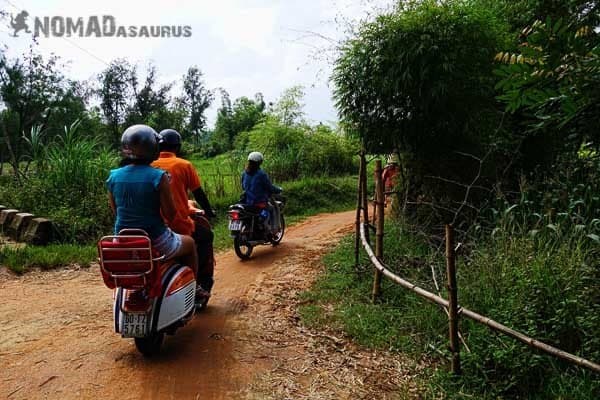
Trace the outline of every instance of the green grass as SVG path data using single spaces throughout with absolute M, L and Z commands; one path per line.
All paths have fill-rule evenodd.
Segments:
M 48 203 L 41 202 L 36 210 L 26 209 L 46 215 L 59 222 L 61 238 L 81 238 L 73 242 L 80 243 L 88 241 L 89 245 L 78 246 L 38 247 L 29 246 L 23 252 L 11 253 L 7 249 L 0 259 L 0 263 L 18 272 L 22 272 L 33 266 L 48 268 L 56 267 L 74 262 L 88 263 L 96 258 L 95 251 L 89 252 L 99 234 L 111 232 L 113 220 L 108 209 L 104 188 L 101 183 L 103 179 L 98 179 L 96 194 L 82 197 L 77 193 L 69 193 L 69 197 L 77 206 L 65 205 L 59 194 L 64 195 L 65 190 L 58 191 L 56 200 L 53 196 Z M 307 178 L 291 182 L 273 182 L 284 188 L 284 194 L 288 200 L 285 212 L 287 225 L 290 226 L 311 215 L 326 212 L 335 212 L 353 208 L 355 201 L 356 177 L 345 176 L 341 177 Z M 213 208 L 217 210 L 218 218 L 214 226 L 215 240 L 215 250 L 220 251 L 231 247 L 232 243 L 227 226 L 227 212 L 228 206 L 237 202 L 241 194 L 240 177 L 243 164 L 234 160 L 230 155 L 223 155 L 210 159 L 190 159 L 200 175 L 202 183 Z M 0 199 L 11 205 L 33 204 L 33 200 L 43 198 L 38 194 L 48 189 L 37 181 L 28 182 L 28 191 L 18 191 L 10 187 L 9 183 L 15 184 L 9 177 L 2 177 L 7 180 L 4 190 L 0 190 Z M 15 193 L 21 193 L 18 199 L 13 198 Z M 84 258 L 73 258 L 78 253 Z M 103 164 L 110 165 L 108 161 Z
M 295 182 L 284 183 L 284 194 L 288 200 L 285 212 L 286 222 L 288 227 L 318 213 L 342 211 L 352 208 L 354 203 L 353 189 L 356 184 L 356 177 L 347 177 L 335 178 L 308 178 Z M 27 246 L 24 251 L 13 251 L 6 249 L 0 253 L 0 265 L 4 265 L 15 271 L 20 273 L 31 267 L 52 268 L 72 263 L 88 264 L 97 257 L 94 245 L 53 245 L 46 247 Z M 216 251 L 225 250 L 232 247 L 232 240 L 228 230 L 227 209 L 229 205 L 235 203 L 239 197 L 239 192 L 237 195 L 231 194 L 227 197 L 215 198 L 210 198 L 211 203 L 217 210 L 218 218 L 213 228 L 215 236 L 214 246 Z
M 384 279 L 382 283 L 382 291 L 384 295 L 378 303 L 374 304 L 370 301 L 373 271 L 367 267 L 369 261 L 361 254 L 361 267 L 358 272 L 354 268 L 354 235 L 343 239 L 337 248 L 323 258 L 325 269 L 313 288 L 302 295 L 307 304 L 301 307 L 300 312 L 307 324 L 318 328 L 325 321 L 326 327 L 343 330 L 361 344 L 378 348 L 400 351 L 417 355 L 428 349 L 433 342 L 427 339 L 425 332 L 433 332 L 436 337 L 444 334 L 445 330 L 444 324 L 445 316 L 436 307 L 417 297 Z M 408 235 L 402 236 L 399 241 L 392 227 L 388 226 L 386 245 L 401 249 L 406 256 L 406 260 L 423 260 L 425 248 Z M 415 278 L 423 272 L 413 265 L 405 267 L 405 271 Z
M 286 182 L 272 182 L 284 188 L 284 195 L 287 199 L 286 208 L 284 212 L 288 227 L 310 216 L 320 213 L 341 211 L 351 209 L 355 203 L 355 195 L 357 180 L 356 176 L 344 176 L 342 177 L 334 177 L 304 178 L 296 181 Z M 234 159 L 231 155 L 227 154 L 208 159 L 189 158 L 201 177 L 203 187 L 206 192 L 212 207 L 217 210 L 218 219 L 214 226 L 215 239 L 214 246 L 217 251 L 226 249 L 232 246 L 232 240 L 227 229 L 227 212 L 229 205 L 238 202 L 241 193 L 240 178 L 244 162 Z M 268 162 L 265 162 L 265 168 L 268 173 Z
M 325 268 L 312 289 L 303 294 L 305 303 L 299 310 L 304 323 L 317 328 L 341 330 L 363 345 L 408 353 L 419 360 L 424 354 L 432 359 L 434 366 L 420 377 L 426 398 L 530 399 L 600 399 L 600 377 L 586 370 L 568 365 L 553 358 L 536 352 L 508 337 L 494 334 L 488 328 L 465 319 L 461 320 L 461 331 L 471 352 L 462 351 L 463 378 L 456 379 L 448 373 L 447 317 L 442 310 L 384 278 L 381 301 L 373 305 L 370 300 L 373 272 L 363 255 L 361 259 L 362 270 L 354 271 L 353 240 L 351 235 L 323 259 Z M 596 362 L 600 361 L 600 288 L 596 249 L 587 247 L 580 241 L 544 240 L 508 235 L 481 242 L 467 257 L 459 260 L 458 271 L 459 300 L 462 305 L 543 341 Z M 397 274 L 433 292 L 430 264 L 442 272 L 438 278 L 444 296 L 443 257 L 398 224 L 388 223 L 386 227 L 385 248 L 385 261 Z
M 347 176 L 336 178 L 307 178 L 294 182 L 283 183 L 284 195 L 287 200 L 286 207 L 284 211 L 287 227 L 291 226 L 313 215 L 321 213 L 345 211 L 354 207 L 354 191 L 357 177 Z M 232 246 L 232 240 L 227 229 L 228 221 L 226 211 L 228 205 L 235 203 L 239 199 L 235 198 L 230 202 L 226 202 L 223 207 L 216 208 L 219 217 L 214 227 L 215 239 L 215 250 L 222 250 Z
M 3 265 L 17 273 L 23 273 L 32 268 L 50 269 L 71 264 L 78 264 L 82 266 L 89 266 L 91 262 L 97 258 L 97 251 L 95 246 L 83 246 L 68 244 L 55 244 L 47 246 L 26 246 L 22 248 L 18 248 L 6 247 L 0 248 L 0 265 Z

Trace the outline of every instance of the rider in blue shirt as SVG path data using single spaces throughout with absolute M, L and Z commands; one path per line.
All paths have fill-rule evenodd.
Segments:
M 121 139 L 124 155 L 127 161 L 122 163 L 122 167 L 111 171 L 106 183 L 109 193 L 110 206 L 116 216 L 115 227 L 115 234 L 125 228 L 145 230 L 148 235 L 154 248 L 164 255 L 166 259 L 179 258 L 197 274 L 197 258 L 194 241 L 190 236 L 177 234 L 167 227 L 163 219 L 170 221 L 175 217 L 176 211 L 171 194 L 168 174 L 164 171 L 151 167 L 150 163 L 158 157 L 158 147 L 157 134 L 151 127 L 143 125 L 133 125 L 124 132 Z
M 251 152 L 248 157 L 248 163 L 241 177 L 244 194 L 243 203 L 262 209 L 261 215 L 264 219 L 265 228 L 267 232 L 276 232 L 279 228 L 279 210 L 272 204 L 268 202 L 272 194 L 277 194 L 282 192 L 281 188 L 272 184 L 268 176 L 264 171 L 259 168 L 264 159 L 260 152 Z M 274 215 L 274 218 L 269 218 Z
M 248 157 L 248 163 L 242 175 L 242 187 L 245 192 L 245 199 L 243 203 L 261 208 L 265 208 L 271 195 L 281 193 L 282 189 L 272 184 L 268 176 L 260 167 L 260 166 L 264 159 L 262 154 L 259 152 L 251 152 Z

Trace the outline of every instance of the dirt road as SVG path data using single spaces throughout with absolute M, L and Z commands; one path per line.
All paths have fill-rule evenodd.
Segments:
M 319 257 L 326 248 L 336 243 L 343 234 L 351 230 L 354 212 L 319 215 L 289 229 L 280 247 L 258 247 L 249 262 L 240 262 L 231 251 L 217 255 L 216 282 L 208 309 L 165 342 L 161 356 L 148 360 L 139 355 L 131 340 L 122 339 L 112 331 L 111 291 L 104 287 L 97 268 L 64 270 L 52 272 L 33 272 L 20 277 L 0 273 L 0 399 L 138 399 L 343 398 L 378 393 L 377 398 L 405 398 L 416 392 L 409 377 L 416 366 L 395 356 L 363 351 L 342 338 L 308 331 L 299 324 L 297 314 L 298 292 L 309 286 L 319 268 Z

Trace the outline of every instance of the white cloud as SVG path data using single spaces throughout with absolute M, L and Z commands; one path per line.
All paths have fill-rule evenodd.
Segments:
M 144 1 L 106 0 L 101 2 L 24 0 L 9 0 L 34 16 L 55 16 L 86 17 L 92 15 L 113 15 L 119 25 L 190 25 L 193 31 L 191 38 L 148 39 L 136 38 L 71 38 L 67 41 L 59 38 L 40 38 L 39 47 L 44 54 L 55 53 L 65 60 L 72 60 L 70 75 L 77 79 L 87 79 L 99 73 L 105 66 L 101 60 L 108 62 L 116 58 L 125 58 L 132 63 L 139 63 L 143 69 L 150 59 L 157 65 L 162 81 L 180 80 L 189 66 L 198 65 L 204 73 L 207 85 L 212 88 L 223 87 L 235 98 L 241 96 L 252 96 L 260 90 L 268 101 L 274 101 L 284 89 L 299 84 L 305 86 L 307 118 L 314 121 L 329 121 L 337 119 L 327 82 L 330 66 L 322 51 L 329 43 L 308 31 L 338 40 L 344 35 L 342 20 L 359 18 L 366 11 L 391 0 L 313 0 L 307 1 L 241 0 L 198 1 L 184 0 L 165 1 L 151 0 Z M 5 31 L 0 33 L 12 56 L 16 56 L 26 50 L 30 42 L 25 37 L 13 38 Z M 214 121 L 218 100 L 209 113 L 209 121 Z M 10 12 L 18 11 L 10 7 Z

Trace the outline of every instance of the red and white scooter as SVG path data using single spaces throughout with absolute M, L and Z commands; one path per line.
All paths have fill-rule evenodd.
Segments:
M 145 356 L 151 356 L 159 352 L 165 334 L 173 335 L 178 328 L 182 327 L 193 318 L 195 309 L 196 278 L 192 269 L 173 260 L 166 260 L 152 248 L 150 240 L 146 232 L 135 229 L 124 229 L 116 235 L 102 237 L 98 244 L 101 271 L 105 285 L 114 290 L 114 330 L 125 338 L 134 338 L 137 349 Z

